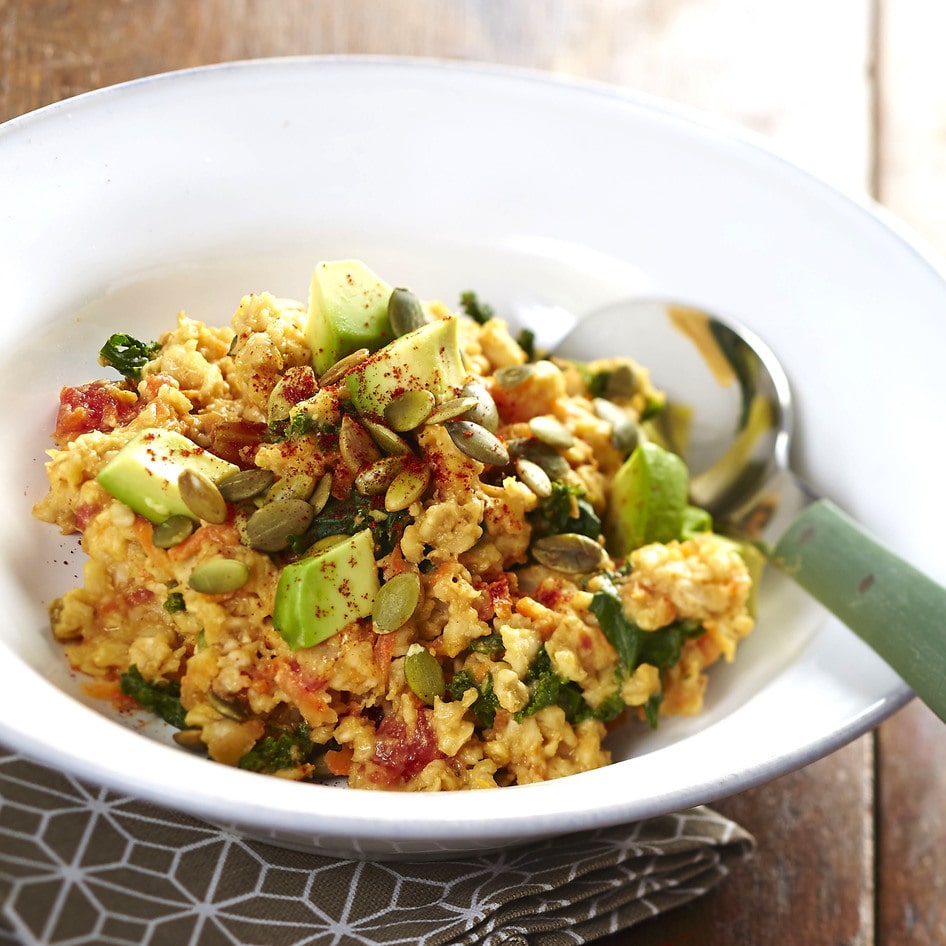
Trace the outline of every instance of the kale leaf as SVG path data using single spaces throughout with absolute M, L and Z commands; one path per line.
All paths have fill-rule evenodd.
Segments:
M 124 333 L 112 334 L 98 354 L 101 365 L 114 368 L 127 379 L 137 381 L 141 379 L 141 368 L 151 360 L 161 349 L 160 342 L 144 342 Z
M 266 736 L 256 742 L 252 749 L 242 756 L 237 764 L 239 768 L 257 772 L 271 773 L 297 766 L 307 761 L 313 751 L 313 745 L 308 724 L 303 722 L 291 729 L 283 729 L 276 734 Z
M 136 665 L 131 665 L 127 671 L 120 676 L 120 689 L 123 694 L 134 700 L 143 708 L 179 729 L 187 728 L 185 721 L 186 711 L 180 701 L 180 685 L 172 681 L 167 682 L 145 681 Z
M 575 533 L 597 539 L 601 532 L 602 524 L 593 507 L 586 497 L 584 489 L 579 486 L 558 481 L 552 481 L 552 493 L 541 500 L 528 516 L 535 538 L 566 533 Z
M 484 676 L 483 680 L 478 686 L 470 670 L 456 673 L 446 688 L 454 701 L 459 701 L 470 688 L 478 690 L 478 697 L 471 707 L 481 725 L 488 728 L 494 724 L 496 712 L 499 708 L 499 703 L 493 688 L 492 676 L 488 673 Z
M 495 313 L 492 307 L 487 304 L 480 301 L 477 295 L 474 291 L 463 291 L 460 296 L 460 304 L 465 314 L 471 318 L 479 324 L 484 324 L 494 317 Z
M 375 544 L 376 558 L 390 553 L 399 541 L 409 518 L 409 512 L 405 510 L 389 513 L 384 509 L 383 497 L 368 497 L 353 490 L 345 499 L 339 500 L 332 497 L 304 534 L 291 537 L 289 546 L 294 554 L 301 555 L 313 544 L 323 538 L 335 535 L 351 535 L 365 528 L 370 529 Z

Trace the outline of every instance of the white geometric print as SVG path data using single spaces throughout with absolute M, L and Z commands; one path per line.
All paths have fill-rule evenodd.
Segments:
M 462 856 L 451 861 L 397 862 L 348 861 L 271 846 L 82 782 L 0 749 L 0 946 L 378 946 L 516 946 L 527 943 L 585 943 L 701 895 L 751 852 L 753 840 L 739 827 L 704 807 L 631 825 L 579 834 L 508 850 Z

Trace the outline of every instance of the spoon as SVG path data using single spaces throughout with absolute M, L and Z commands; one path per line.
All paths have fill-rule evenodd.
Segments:
M 946 590 L 878 542 L 830 500 L 821 496 L 788 467 L 793 421 L 792 399 L 787 378 L 774 353 L 748 329 L 692 306 L 657 300 L 629 300 L 610 305 L 583 318 L 557 343 L 556 354 L 577 360 L 600 359 L 603 339 L 615 354 L 624 354 L 682 384 L 682 393 L 675 392 L 662 416 L 661 436 L 686 460 L 691 473 L 691 501 L 713 514 L 716 531 L 750 540 L 765 556 L 843 622 L 887 662 L 925 704 L 946 722 Z M 679 431 L 689 423 L 689 436 L 681 437 Z M 699 405 L 699 416 L 691 415 L 693 405 Z

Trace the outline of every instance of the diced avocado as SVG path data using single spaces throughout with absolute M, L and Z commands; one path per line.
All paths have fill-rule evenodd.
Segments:
M 130 440 L 106 463 L 97 476 L 98 483 L 114 497 L 154 523 L 161 523 L 173 515 L 183 515 L 193 518 L 193 514 L 183 501 L 178 488 L 178 478 L 184 469 L 189 468 L 202 473 L 215 482 L 239 470 L 237 466 L 210 453 L 180 434 L 162 429 L 144 430 Z
M 393 338 L 387 307 L 393 289 L 357 259 L 317 263 L 311 280 L 307 332 L 315 371 L 320 375 L 341 358 L 361 348 L 374 351 Z
M 276 592 L 273 619 L 274 626 L 291 648 L 296 649 L 313 646 L 337 633 L 353 621 L 370 615 L 379 589 L 378 571 L 374 556 L 374 542 L 369 530 L 364 530 L 322 552 L 287 566 L 282 570 Z
M 467 377 L 459 347 L 458 317 L 453 316 L 443 319 L 438 319 L 403 335 L 379 350 L 346 375 L 346 383 L 355 406 L 361 414 L 373 419 L 381 419 L 386 405 L 397 396 L 409 390 L 427 390 L 434 394 L 438 401 L 456 396 Z
M 640 443 L 620 468 L 612 481 L 606 517 L 606 535 L 608 548 L 613 557 L 622 558 L 638 547 L 653 542 L 666 542 L 680 538 L 687 510 L 689 478 L 685 463 L 680 457 L 652 442 Z

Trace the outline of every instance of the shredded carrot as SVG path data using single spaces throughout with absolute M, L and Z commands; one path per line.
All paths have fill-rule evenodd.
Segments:
M 331 774 L 337 776 L 347 776 L 350 771 L 353 755 L 353 749 L 347 745 L 338 750 L 327 750 L 324 757 L 326 765 Z
M 234 527 L 228 524 L 205 524 L 200 527 L 186 539 L 168 551 L 168 555 L 171 560 L 176 562 L 187 558 L 196 553 L 201 546 L 206 543 L 214 543 L 224 546 L 233 546 L 239 544 L 239 538 Z
M 393 650 L 395 642 L 396 634 L 377 634 L 373 650 L 375 662 L 381 674 L 383 686 L 387 686 Z

